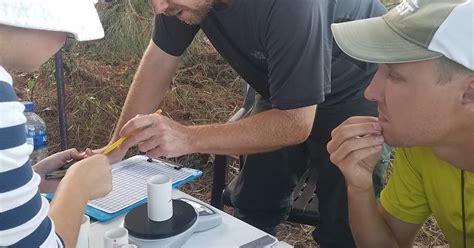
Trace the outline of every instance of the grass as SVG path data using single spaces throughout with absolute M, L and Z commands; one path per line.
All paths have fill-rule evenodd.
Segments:
M 68 130 L 70 147 L 81 149 L 88 147 L 95 148 L 104 146 L 110 138 L 141 56 L 150 39 L 152 24 L 152 16 L 147 0 L 120 0 L 99 5 L 100 13 L 106 32 L 106 38 L 95 42 L 77 43 L 69 40 L 64 50 L 66 93 L 66 107 L 68 118 Z M 239 108 L 242 102 L 242 79 L 238 76 L 215 50 L 203 34 L 199 33 L 192 45 L 186 53 L 161 106 L 165 114 L 175 120 L 188 125 L 224 122 Z M 57 117 L 56 88 L 54 77 L 54 63 L 50 61 L 42 67 L 40 72 L 28 74 L 17 73 L 15 86 L 20 97 L 24 100 L 31 100 L 37 104 L 37 112 L 47 121 L 50 153 L 59 151 L 60 147 Z M 200 154 L 192 154 L 175 159 L 175 161 L 203 170 L 204 174 L 201 179 L 185 185 L 181 189 L 202 200 L 209 201 L 212 181 L 212 166 L 207 162 L 213 158 Z M 278 227 L 278 237 L 298 247 L 317 247 L 311 236 L 313 227 L 290 223 L 285 223 Z M 417 238 L 416 245 L 422 247 L 445 244 L 444 238 L 438 228 L 434 219 L 430 219 L 424 226 Z M 238 173 L 238 165 L 234 164 L 231 168 L 231 177 Z M 386 6 L 392 6 L 397 0 L 385 0 Z M 128 154 L 135 154 L 135 149 Z
M 148 0 L 120 0 L 109 3 L 102 3 L 98 5 L 100 15 L 105 31 L 105 38 L 97 42 L 79 43 L 73 43 L 74 51 L 79 51 L 93 57 L 100 56 L 103 61 L 111 64 L 115 64 L 119 61 L 127 61 L 140 58 L 150 39 L 152 31 L 152 21 L 153 15 Z

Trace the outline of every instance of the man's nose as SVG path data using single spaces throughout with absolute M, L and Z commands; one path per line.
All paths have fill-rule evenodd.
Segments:
M 385 74 L 384 70 L 379 65 L 379 68 L 374 76 L 372 80 L 364 92 L 364 94 L 365 98 L 371 101 L 379 102 L 383 101 L 384 87 L 384 81 L 386 77 Z
M 166 0 L 152 0 L 152 8 L 155 15 L 159 14 L 164 13 L 169 6 L 168 1 Z

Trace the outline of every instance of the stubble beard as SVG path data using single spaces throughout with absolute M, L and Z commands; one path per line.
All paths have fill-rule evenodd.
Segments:
M 183 22 L 189 25 L 197 25 L 201 23 L 207 16 L 209 12 L 212 7 L 214 0 L 203 0 L 203 2 L 199 4 L 196 8 L 196 10 L 190 11 L 191 15 L 190 19 L 184 20 L 180 20 Z

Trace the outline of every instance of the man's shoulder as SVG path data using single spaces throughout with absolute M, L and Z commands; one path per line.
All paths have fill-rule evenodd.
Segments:
M 234 9 L 240 12 L 246 12 L 247 15 L 264 17 L 257 19 L 264 21 L 269 21 L 265 19 L 271 18 L 276 21 L 282 21 L 286 22 L 302 18 L 306 20 L 312 18 L 320 20 L 325 19 L 330 23 L 340 19 L 347 21 L 372 17 L 379 16 L 387 12 L 384 6 L 377 0 L 340 0 L 336 1 L 332 0 L 261 0 L 257 1 L 251 0 L 234 0 L 238 1 L 235 5 L 240 7 Z
M 257 1 L 249 0 L 243 0 L 244 4 L 249 5 L 256 8 L 257 11 L 271 11 L 286 10 L 286 13 L 290 14 L 291 11 L 312 12 L 316 8 L 320 9 L 327 5 L 327 0 L 316 1 L 314 0 L 290 0 L 292 1 L 284 0 L 261 0 Z
M 347 21 L 363 19 L 381 16 L 387 12 L 386 8 L 384 6 L 380 1 L 376 0 L 339 0 L 336 5 L 337 5 L 335 13 L 337 21 Z
M 424 174 L 436 175 L 446 173 L 449 171 L 457 170 L 456 168 L 447 162 L 439 158 L 434 154 L 432 149 L 428 147 L 405 147 L 401 148 L 395 148 L 396 159 L 398 160 L 398 164 L 402 164 L 411 167 L 420 172 Z
M 377 0 L 340 0 L 336 1 L 330 0 L 290 0 L 292 1 L 284 0 L 261 0 L 257 1 L 249 0 L 243 0 L 242 3 L 255 9 L 259 13 L 272 13 L 276 12 L 280 15 L 288 15 L 294 18 L 296 13 L 307 13 L 314 17 L 318 17 L 320 19 L 325 17 L 330 19 L 334 17 L 334 21 L 340 19 L 348 21 L 349 20 L 354 20 L 380 16 L 386 13 L 386 10 L 383 4 Z

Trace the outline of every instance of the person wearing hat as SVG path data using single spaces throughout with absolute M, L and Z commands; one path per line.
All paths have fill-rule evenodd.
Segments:
M 75 247 L 81 221 L 86 204 L 90 200 L 106 195 L 112 189 L 111 174 L 111 166 L 106 156 L 97 155 L 86 158 L 85 154 L 73 149 L 58 153 L 41 161 L 32 168 L 29 158 L 33 148 L 26 143 L 24 107 L 18 100 L 13 85 L 11 77 L 5 68 L 26 72 L 30 72 L 36 69 L 58 51 L 64 43 L 68 34 L 73 34 L 78 41 L 103 38 L 104 33 L 93 2 L 88 0 L 0 0 L 0 174 L 0 247 Z M 70 159 L 81 160 L 71 167 L 62 181 L 44 181 L 45 174 L 60 168 Z M 56 190 L 55 198 L 50 204 L 39 194 L 38 185 L 41 190 L 50 192 Z
M 309 166 L 316 168 L 320 176 L 317 180 L 317 193 L 320 222 L 316 223 L 315 239 L 323 247 L 354 247 L 348 222 L 346 188 L 343 176 L 330 162 L 326 147 L 330 137 L 330 131 L 348 117 L 354 115 L 376 116 L 376 104 L 365 99 L 362 93 L 376 71 L 376 65 L 355 60 L 342 53 L 333 42 L 329 24 L 383 15 L 387 11 L 378 0 L 217 0 L 152 0 L 151 4 L 155 14 L 153 36 L 137 70 L 114 133 L 113 142 L 122 137 L 128 137 L 122 145 L 112 153 L 111 160 L 116 161 L 122 158 L 128 148 L 137 145 L 139 149 L 152 157 L 162 156 L 173 157 L 191 153 L 236 154 L 243 155 L 241 171 L 232 184 L 231 201 L 235 208 L 235 216 L 271 234 L 275 234 L 277 225 L 285 221 L 293 201 L 293 192 L 301 177 Z M 152 114 L 158 107 L 176 72 L 180 58 L 192 42 L 200 29 L 218 51 L 257 94 L 250 100 L 255 103 L 246 118 L 230 123 L 215 123 L 189 126 L 178 123 L 163 115 Z M 384 164 L 375 175 L 375 183 L 380 189 L 383 185 Z
M 474 246 L 474 7 L 472 0 L 406 0 L 382 17 L 332 25 L 335 40 L 342 50 L 355 59 L 379 64 L 379 69 L 365 92 L 366 99 L 378 102 L 379 118 L 365 117 L 351 117 L 334 130 L 328 147 L 333 163 L 339 167 L 347 180 L 350 223 L 358 247 L 410 247 L 419 229 L 431 214 L 435 217 L 450 246 L 470 248 Z M 380 140 L 396 147 L 392 173 L 378 203 L 373 197 L 372 178 L 371 174 L 380 151 Z

